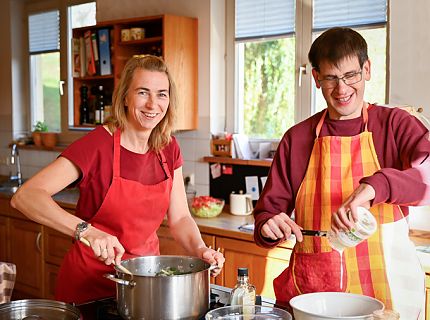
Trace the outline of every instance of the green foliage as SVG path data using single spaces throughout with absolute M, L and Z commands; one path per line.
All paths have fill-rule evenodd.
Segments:
M 48 132 L 48 128 L 47 124 L 41 121 L 37 121 L 34 127 L 34 131 L 37 132 Z
M 267 138 L 280 138 L 287 129 L 294 124 L 294 101 L 295 87 L 294 83 L 295 47 L 295 38 L 288 38 L 266 41 L 249 43 L 245 44 L 244 89 L 244 130 L 247 135 L 252 137 Z

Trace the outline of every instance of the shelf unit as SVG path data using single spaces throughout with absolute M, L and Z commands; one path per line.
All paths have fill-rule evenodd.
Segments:
M 118 83 L 123 69 L 128 59 L 134 55 L 149 54 L 155 54 L 161 56 L 168 66 L 177 87 L 178 95 L 177 121 L 176 130 L 196 130 L 198 125 L 197 87 L 198 83 L 197 74 L 198 70 L 197 23 L 197 18 L 184 17 L 169 15 L 154 16 L 102 22 L 94 26 L 73 29 L 73 38 L 83 37 L 84 33 L 89 30 L 93 32 L 106 28 L 110 30 L 110 49 L 112 69 L 112 75 L 96 75 L 73 78 L 73 119 L 74 127 L 89 127 L 80 123 L 80 87 L 84 84 L 90 88 L 103 85 L 105 91 L 111 94 Z M 145 37 L 140 40 L 121 41 L 121 29 L 145 28 Z

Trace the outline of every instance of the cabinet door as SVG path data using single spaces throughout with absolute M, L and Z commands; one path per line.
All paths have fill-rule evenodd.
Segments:
M 45 268 L 44 266 L 45 271 L 44 282 L 44 291 L 43 298 L 45 299 L 49 299 L 53 300 L 55 297 L 55 291 L 56 281 L 59 270 L 59 266 L 47 263 L 45 263 Z
M 5 261 L 5 262 L 9 261 L 8 246 L 7 247 L 8 241 L 8 218 L 1 216 L 0 217 L 0 261 Z
M 17 274 L 15 288 L 20 297 L 27 297 L 32 298 L 37 297 L 41 297 L 42 293 L 43 281 L 42 243 L 42 227 L 37 223 L 12 218 L 10 221 L 10 252 L 11 262 L 16 264 Z
M 216 237 L 216 244 L 222 251 L 226 260 L 222 274 L 216 278 L 216 284 L 232 288 L 236 284 L 237 276 L 237 269 L 241 267 L 248 267 L 249 275 L 249 281 L 256 286 L 257 294 L 267 297 L 275 298 L 273 287 L 273 280 L 288 266 L 291 253 L 290 249 L 278 247 L 271 249 L 265 249 L 258 246 L 252 242 Z
M 160 255 L 189 255 L 174 239 L 171 234 L 169 228 L 162 225 L 157 232 L 159 238 L 160 246 Z M 203 240 L 207 246 L 215 247 L 215 237 L 210 235 L 205 234 L 201 234 Z
M 425 308 L 425 318 L 426 320 L 430 320 L 430 276 L 426 274 L 425 280 L 426 286 L 426 291 Z
M 55 265 L 60 266 L 65 255 L 69 249 L 72 245 L 72 238 L 65 235 L 57 231 L 47 227 L 44 227 L 44 233 L 43 237 L 44 249 L 45 261 Z

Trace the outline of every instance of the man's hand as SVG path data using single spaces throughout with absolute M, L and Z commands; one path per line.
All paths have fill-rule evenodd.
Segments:
M 273 239 L 271 240 L 287 239 L 294 233 L 298 242 L 300 242 L 303 240 L 303 236 L 301 232 L 302 228 L 295 223 L 288 215 L 282 212 L 268 220 L 263 226 L 261 230 L 262 237 Z
M 337 211 L 332 214 L 331 224 L 332 228 L 335 232 L 342 231 L 348 231 L 353 228 L 354 224 L 357 220 L 357 207 L 360 206 L 369 209 L 371 201 L 375 198 L 375 191 L 373 187 L 367 184 L 360 184 L 338 209 Z

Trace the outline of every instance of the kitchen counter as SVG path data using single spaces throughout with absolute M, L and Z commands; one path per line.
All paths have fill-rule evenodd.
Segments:
M 254 220 L 252 215 L 244 216 L 237 216 L 233 215 L 228 212 L 228 206 L 226 206 L 223 211 L 218 217 L 212 218 L 202 218 L 194 217 L 195 220 L 201 232 L 221 235 L 225 237 L 229 237 L 235 239 L 244 240 L 252 242 L 253 240 L 253 231 L 240 228 L 241 226 L 252 225 Z M 414 230 L 410 230 L 410 238 L 417 247 L 419 256 L 426 273 L 430 274 L 430 231 Z M 79 190 L 75 188 L 69 188 L 71 189 L 66 189 L 53 196 L 54 200 L 58 202 L 60 206 L 74 210 L 79 197 Z M 281 247 L 292 248 L 295 242 L 293 239 L 283 243 Z M 4 192 L 0 192 L 0 197 L 11 197 L 13 193 Z M 167 225 L 167 221 L 165 220 L 162 225 Z

